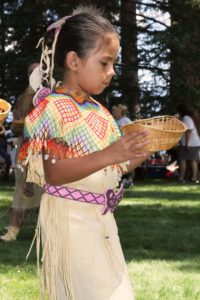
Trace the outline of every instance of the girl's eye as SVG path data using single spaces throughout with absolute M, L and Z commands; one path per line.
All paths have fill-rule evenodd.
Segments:
M 106 67 L 108 64 L 107 62 L 101 62 L 102 66 Z

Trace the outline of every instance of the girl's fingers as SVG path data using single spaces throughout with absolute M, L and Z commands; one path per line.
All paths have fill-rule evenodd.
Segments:
M 145 141 L 140 143 L 136 143 L 134 146 L 135 149 L 140 149 L 149 144 L 150 144 L 150 141 L 148 140 Z
M 126 141 L 128 142 L 133 140 L 136 141 L 136 139 L 140 139 L 144 138 L 149 135 L 149 133 L 143 130 L 139 131 L 137 131 L 130 134 L 126 135 L 123 137 L 125 141 Z
M 145 140 L 147 141 L 137 142 L 139 141 L 132 142 L 129 146 L 129 150 L 130 148 L 132 152 L 133 150 L 133 152 L 137 150 L 141 149 L 145 146 L 149 144 L 150 144 L 150 140 Z

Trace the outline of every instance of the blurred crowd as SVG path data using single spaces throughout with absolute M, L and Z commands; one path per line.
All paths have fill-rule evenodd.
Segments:
M 10 171 L 13 171 L 15 167 L 15 157 L 16 153 L 15 144 L 15 140 L 14 135 L 11 129 L 13 118 L 13 114 L 14 113 L 10 112 L 4 124 L 0 128 L 0 169 L 1 175 L 3 179 L 7 180 L 9 175 Z

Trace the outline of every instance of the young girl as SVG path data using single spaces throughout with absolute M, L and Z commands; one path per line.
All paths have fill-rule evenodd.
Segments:
M 26 119 L 25 138 L 20 154 L 19 161 L 21 168 L 27 163 L 29 171 L 27 180 L 44 185 L 45 192 L 42 196 L 39 219 L 39 231 L 41 230 L 43 248 L 42 263 L 43 291 L 42 300 L 47 293 L 50 300 L 133 300 L 132 290 L 119 240 L 116 224 L 113 216 L 113 212 L 122 196 L 122 187 L 116 192 L 116 188 L 123 173 L 132 170 L 148 157 L 148 153 L 141 152 L 140 148 L 148 143 L 145 132 L 139 132 L 123 137 L 110 113 L 99 103 L 93 99 L 90 95 L 100 94 L 109 84 L 114 73 L 113 65 L 119 51 L 119 38 L 109 21 L 90 8 L 76 10 L 71 17 L 64 18 L 49 27 L 48 32 L 43 41 L 43 51 L 41 61 L 41 69 L 43 82 L 53 84 L 52 76 L 54 61 L 63 69 L 64 73 L 62 85 L 44 98 Z M 47 90 L 43 88 L 38 93 L 36 99 L 43 97 Z M 52 44 L 49 37 L 53 32 L 54 36 Z

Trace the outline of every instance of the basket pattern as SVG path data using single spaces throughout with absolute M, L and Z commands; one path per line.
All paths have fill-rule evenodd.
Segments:
M 162 150 L 167 150 L 175 146 L 180 140 L 182 136 L 187 129 L 183 122 L 172 116 L 167 116 L 163 116 L 146 119 L 143 119 L 135 121 L 122 127 L 123 134 L 128 134 L 134 131 L 140 130 L 142 129 L 149 133 L 150 144 L 146 145 L 142 150 L 147 151 L 152 151 L 154 152 Z
M 6 118 L 8 114 L 11 109 L 11 105 L 6 101 L 2 99 L 0 99 L 0 126 L 2 126 L 4 121 Z

